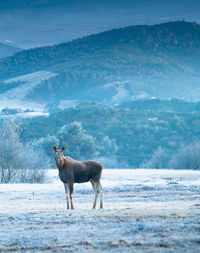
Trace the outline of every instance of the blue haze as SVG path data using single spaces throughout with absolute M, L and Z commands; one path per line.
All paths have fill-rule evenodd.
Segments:
M 188 21 L 200 21 L 199 15 L 200 11 L 200 2 L 196 0 L 175 0 L 163 1 L 153 0 L 149 1 L 145 0 L 138 1 L 124 0 L 100 0 L 79 0 L 73 1 L 65 0 L 52 1 L 48 0 L 44 1 L 39 0 L 15 1 L 0 1 L 0 18 L 1 22 L 0 29 L 0 41 L 23 48 L 28 48 L 40 46 L 56 44 L 91 34 L 115 28 L 138 24 L 152 24 L 185 19 Z

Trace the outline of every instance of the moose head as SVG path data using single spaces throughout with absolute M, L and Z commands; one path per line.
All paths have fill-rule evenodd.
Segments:
M 55 157 L 55 160 L 59 167 L 61 167 L 62 162 L 64 157 L 63 154 L 63 153 L 66 148 L 64 145 L 61 149 L 62 150 L 58 150 L 56 146 L 54 144 L 53 149 L 53 150 L 55 154 L 54 159 Z

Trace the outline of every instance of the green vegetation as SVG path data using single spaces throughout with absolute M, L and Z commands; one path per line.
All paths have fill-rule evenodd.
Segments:
M 162 157 L 166 165 L 172 157 L 173 153 L 184 143 L 185 145 L 197 142 L 200 138 L 200 103 L 189 103 L 179 100 L 163 101 L 156 99 L 154 100 L 142 100 L 132 101 L 120 104 L 114 107 L 90 102 L 85 102 L 75 107 L 66 109 L 62 111 L 50 114 L 50 117 L 39 117 L 25 120 L 20 122 L 22 130 L 21 135 L 21 140 L 34 142 L 42 148 L 46 150 L 49 156 L 53 156 L 52 149 L 53 144 L 67 146 L 67 154 L 76 159 L 90 159 L 98 157 L 107 159 L 105 163 L 107 167 L 120 166 L 138 167 L 143 165 L 153 158 Z M 156 167 L 165 167 L 164 164 Z

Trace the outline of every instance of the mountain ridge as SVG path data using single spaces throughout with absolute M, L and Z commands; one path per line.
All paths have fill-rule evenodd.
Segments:
M 0 42 L 0 58 L 3 58 L 11 56 L 17 52 L 20 51 L 22 51 L 22 49 L 15 46 Z
M 128 100 L 157 97 L 163 99 L 177 98 L 192 101 L 199 100 L 200 87 L 199 86 L 200 76 L 199 72 L 200 60 L 200 25 L 194 22 L 177 21 L 150 26 L 144 25 L 127 27 L 104 32 L 74 40 L 70 42 L 57 45 L 37 48 L 23 51 L 17 53 L 12 57 L 0 59 L 0 70 L 1 74 L 0 87 L 0 94 L 6 91 L 10 87 L 5 86 L 5 82 L 9 79 L 17 77 L 19 81 L 24 79 L 24 75 L 45 72 L 49 73 L 51 77 L 41 81 L 36 85 L 34 89 L 29 91 L 26 98 L 29 101 L 36 101 L 39 103 L 50 103 L 59 105 L 60 101 L 79 101 L 90 100 L 100 102 L 113 104 Z M 19 85 L 16 83 L 11 83 L 11 87 Z
M 195 28 L 194 31 L 200 33 L 200 25 L 195 22 L 175 21 L 177 22 L 169 22 L 160 24 L 152 25 L 141 25 L 124 27 L 103 32 L 86 36 L 73 40 L 69 42 L 57 44 L 52 46 L 48 46 L 38 47 L 31 49 L 24 50 L 14 55 L 15 58 L 20 60 L 20 56 L 23 54 L 29 56 L 33 55 L 33 60 L 37 53 L 39 54 L 43 52 L 44 55 L 50 59 L 54 58 L 56 56 L 61 56 L 61 59 L 64 60 L 60 54 L 63 54 L 62 49 L 66 47 L 66 50 L 74 47 L 79 46 L 78 50 L 81 49 L 81 45 L 84 49 L 89 51 L 85 42 L 86 40 L 86 44 L 90 39 L 90 43 L 97 43 L 96 47 L 98 50 L 98 45 L 101 46 L 101 43 L 102 37 L 110 43 L 114 43 L 106 45 L 109 47 L 114 46 L 117 42 L 112 39 L 115 38 L 120 43 L 124 42 L 119 40 L 121 39 L 124 40 L 124 36 L 129 36 L 129 31 L 133 29 L 135 33 L 139 30 L 155 28 L 166 29 L 166 27 L 172 27 L 175 32 L 182 33 L 186 33 L 184 32 L 188 30 L 182 30 L 183 28 L 188 29 Z M 148 45 L 145 45 L 149 48 L 153 47 L 153 41 L 148 41 Z M 52 55 L 48 54 L 51 49 L 56 51 Z M 133 41 L 136 43 L 142 43 L 139 37 L 137 42 L 137 40 Z M 164 36 L 160 38 L 162 38 L 163 42 L 167 42 Z M 189 45 L 194 49 L 197 44 Z M 0 60 L 0 71 L 1 69 L 1 65 L 4 60 Z M 174 47 L 178 44 L 175 40 L 174 42 Z M 187 40 L 183 43 L 185 43 L 187 47 Z M 14 57 L 8 57 L 8 59 L 12 59 Z M 194 34 L 199 37 L 199 34 Z M 163 34 L 165 35 L 167 31 Z M 97 39 L 94 41 L 95 37 Z M 168 45 L 166 43 L 164 46 Z M 180 48 L 181 50 L 185 48 Z M 102 45 L 105 46 L 105 43 Z M 173 50 L 173 46 L 171 49 Z M 37 59 L 40 60 L 42 59 Z
M 4 24 L 1 33 L 1 38 L 8 38 L 16 43 L 19 47 L 26 48 L 32 48 L 36 46 L 51 45 L 57 43 L 66 42 L 79 37 L 120 27 L 141 24 L 157 24 L 162 22 L 180 20 L 184 18 L 189 21 L 195 20 L 199 23 L 200 2 L 196 0 L 178 0 L 174 1 L 142 0 L 138 1 L 134 0 L 83 0 L 78 0 L 74 1 L 70 0 L 37 0 L 33 1 L 29 0 L 20 0 L 16 1 L 10 0 L 5 1 L 0 1 L 0 21 Z

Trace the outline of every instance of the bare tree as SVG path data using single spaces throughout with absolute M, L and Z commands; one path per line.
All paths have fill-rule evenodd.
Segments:
M 48 159 L 42 151 L 37 151 L 29 144 L 24 144 L 20 141 L 19 134 L 19 127 L 15 123 L 7 121 L 3 121 L 0 126 L 0 130 L 1 134 L 0 139 L 0 183 L 21 182 L 32 182 L 30 183 L 41 182 L 44 178 L 45 174 L 43 168 L 48 165 Z

